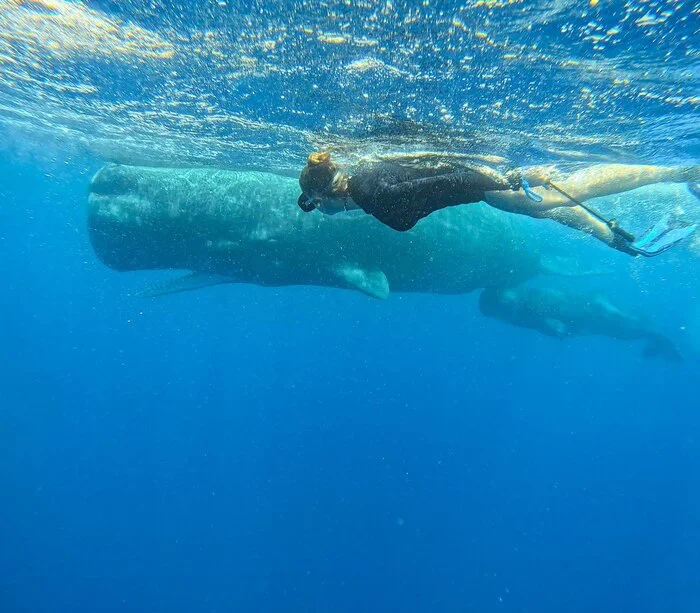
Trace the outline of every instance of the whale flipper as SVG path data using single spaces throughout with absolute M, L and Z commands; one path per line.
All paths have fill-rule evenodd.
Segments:
M 385 274 L 381 271 L 369 271 L 362 268 L 349 265 L 345 265 L 336 269 L 336 274 L 345 284 L 351 288 L 356 289 L 372 297 L 380 299 L 385 299 L 390 295 L 390 290 L 388 280 Z
M 559 338 L 564 338 L 568 333 L 568 329 L 565 323 L 558 319 L 554 318 L 545 318 L 543 321 L 543 329 L 542 331 L 546 334 Z
M 149 286 L 138 292 L 136 295 L 141 298 L 152 298 L 177 293 L 185 292 L 233 282 L 231 278 L 223 275 L 195 272 L 182 277 L 172 278 L 160 283 Z

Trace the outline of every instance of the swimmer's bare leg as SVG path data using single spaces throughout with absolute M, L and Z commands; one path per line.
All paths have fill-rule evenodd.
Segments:
M 700 166 L 672 167 L 635 165 L 607 164 L 593 166 L 574 173 L 560 181 L 555 181 L 558 186 L 575 198 L 582 201 L 593 198 L 601 197 L 624 192 L 648 185 L 662 183 L 683 183 L 700 180 Z
M 590 166 L 567 176 L 559 176 L 553 166 L 534 166 L 523 170 L 523 175 L 529 182 L 533 191 L 542 197 L 542 202 L 536 203 L 529 199 L 523 191 L 498 191 L 486 192 L 485 200 L 488 204 L 507 211 L 535 216 L 537 212 L 558 207 L 571 207 L 577 205 L 556 190 L 543 187 L 550 180 L 571 196 L 580 201 L 625 192 L 647 185 L 662 183 L 679 183 L 700 181 L 700 166 L 672 167 L 612 164 Z
M 544 199 L 542 203 L 534 203 L 521 193 L 500 191 L 486 193 L 485 201 L 492 206 L 509 212 L 521 214 L 540 219 L 551 219 L 568 227 L 587 233 L 608 245 L 627 254 L 634 254 L 628 243 L 615 234 L 609 226 L 579 206 L 570 206 L 571 202 L 552 190 L 541 194 Z
M 552 166 L 532 167 L 523 171 L 524 177 L 533 185 L 544 185 L 550 180 L 572 197 L 583 202 L 589 199 L 620 193 L 651 184 L 695 182 L 700 180 L 700 166 L 673 167 L 610 164 L 593 166 L 564 177 L 557 177 Z M 627 254 L 639 255 L 622 235 L 613 231 L 611 227 L 555 190 L 534 186 L 533 190 L 542 197 L 542 202 L 533 202 L 521 191 L 498 191 L 486 192 L 485 201 L 496 208 L 537 218 L 547 218 L 591 235 L 612 247 Z
M 632 249 L 629 243 L 614 232 L 609 226 L 598 219 L 579 206 L 561 207 L 533 212 L 531 216 L 543 219 L 551 219 L 568 227 L 587 233 L 615 249 L 629 255 L 639 255 L 636 251 Z

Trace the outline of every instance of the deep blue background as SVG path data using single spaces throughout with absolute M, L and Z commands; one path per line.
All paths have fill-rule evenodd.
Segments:
M 158 274 L 119 274 L 104 268 L 92 254 L 84 224 L 87 183 L 97 164 L 79 162 L 47 169 L 7 157 L 0 161 L 0 270 L 4 282 L 0 310 L 0 610 L 4 612 L 356 611 L 691 612 L 700 610 L 700 520 L 697 360 L 679 366 L 641 359 L 638 346 L 593 338 L 559 342 L 479 317 L 475 297 L 393 296 L 383 303 L 343 290 L 228 286 L 146 302 L 129 295 Z M 644 298 L 660 311 L 690 297 L 668 269 L 665 288 Z

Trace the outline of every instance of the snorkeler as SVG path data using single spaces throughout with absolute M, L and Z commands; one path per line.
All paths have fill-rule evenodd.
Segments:
M 614 248 L 630 255 L 652 257 L 660 254 L 692 234 L 697 226 L 680 224 L 665 217 L 639 240 L 623 229 L 613 220 L 608 220 L 583 202 L 588 199 L 629 191 L 645 185 L 667 182 L 682 183 L 698 181 L 700 177 L 700 166 L 681 168 L 611 164 L 593 166 L 553 181 L 551 167 L 533 167 L 522 170 L 511 170 L 502 175 L 489 167 L 447 162 L 443 159 L 437 164 L 418 165 L 393 161 L 383 161 L 361 166 L 351 175 L 343 171 L 332 161 L 329 153 L 311 153 L 299 179 L 302 194 L 298 200 L 299 207 L 307 213 L 315 209 L 327 214 L 360 209 L 397 231 L 409 231 L 423 218 L 442 208 L 483 201 L 495 208 L 536 218 L 549 218 L 567 226 L 590 234 Z

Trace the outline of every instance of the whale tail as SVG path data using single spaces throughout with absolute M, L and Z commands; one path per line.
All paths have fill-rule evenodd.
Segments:
M 648 339 L 647 343 L 643 350 L 643 354 L 645 358 L 659 358 L 666 359 L 673 362 L 682 362 L 682 357 L 676 346 L 666 337 L 659 335 L 655 335 Z

